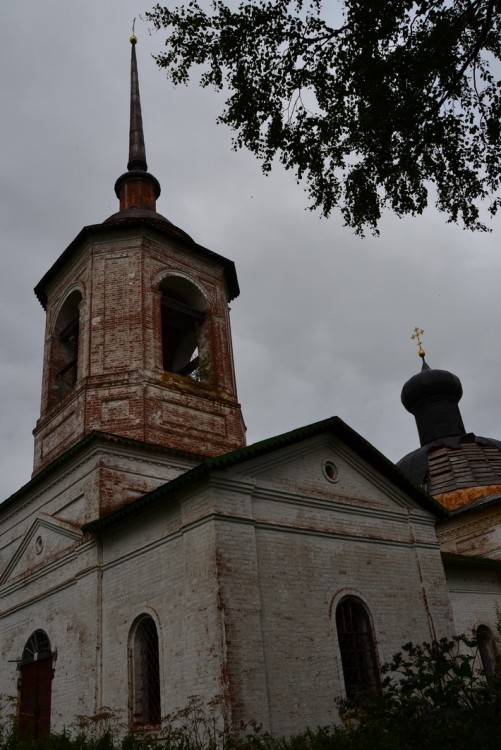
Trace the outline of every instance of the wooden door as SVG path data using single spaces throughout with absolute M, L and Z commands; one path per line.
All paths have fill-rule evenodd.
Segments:
M 53 673 L 51 657 L 27 663 L 21 666 L 19 717 L 19 728 L 21 735 L 36 738 L 50 734 L 51 692 L 51 688 Z

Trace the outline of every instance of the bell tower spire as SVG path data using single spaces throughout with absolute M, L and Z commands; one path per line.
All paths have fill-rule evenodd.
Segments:
M 133 34 L 130 38 L 131 46 L 131 80 L 130 103 L 130 120 L 129 143 L 129 160 L 127 166 L 127 170 L 147 171 L 146 153 L 143 129 L 140 96 L 136 54 L 135 49 L 137 42 L 137 37 Z
M 129 154 L 127 166 L 128 171 L 120 176 L 115 184 L 115 192 L 120 202 L 120 213 L 137 213 L 137 211 L 145 211 L 156 212 L 156 200 L 159 196 L 161 191 L 160 185 L 157 179 L 147 171 L 146 153 L 142 119 L 136 52 L 137 37 L 133 33 L 130 38 L 131 46 L 131 72 L 130 105 Z
M 228 305 L 240 292 L 233 262 L 194 242 L 192 238 L 156 211 L 156 200 L 160 193 L 159 181 L 147 171 L 136 58 L 136 38 L 132 35 L 129 157 L 126 171 L 114 185 L 121 208 L 102 223 L 85 227 L 40 281 L 35 291 L 47 314 L 41 406 L 41 413 L 35 429 L 34 474 L 47 466 L 71 446 L 88 437 L 105 434 L 176 452 L 191 466 L 196 458 L 218 455 L 245 445 L 245 428 L 237 396 Z

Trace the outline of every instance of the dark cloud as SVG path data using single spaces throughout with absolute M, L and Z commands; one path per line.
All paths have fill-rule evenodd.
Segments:
M 161 34 L 148 35 L 146 27 L 137 21 L 140 80 L 149 167 L 163 185 L 158 210 L 204 245 L 236 261 L 242 295 L 232 303 L 232 321 L 239 392 L 251 442 L 336 413 L 394 460 L 418 445 L 414 422 L 400 404 L 401 384 L 421 366 L 410 335 L 415 324 L 424 327 L 429 364 L 453 370 L 462 379 L 465 395 L 461 406 L 467 430 L 501 437 L 498 330 L 499 220 L 490 235 L 470 235 L 447 223 L 432 210 L 416 220 L 385 217 L 380 238 L 359 239 L 343 226 L 337 214 L 327 221 L 306 210 L 307 197 L 291 176 L 278 169 L 266 178 L 251 155 L 230 150 L 231 133 L 214 123 L 224 99 L 195 85 L 173 90 L 150 56 L 164 45 Z M 0 309 L 0 385 L 3 406 L 0 430 L 3 497 L 30 479 L 33 430 L 38 414 L 45 316 L 31 289 L 84 225 L 99 222 L 116 210 L 113 182 L 125 168 L 127 158 L 129 37 L 133 18 L 145 10 L 144 4 L 131 0 L 46 1 L 17 0 L 3 8 L 3 42 L 0 50 L 3 148 L 0 175 L 1 284 Z

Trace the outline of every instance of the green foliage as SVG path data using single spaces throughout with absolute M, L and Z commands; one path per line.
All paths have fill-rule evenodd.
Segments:
M 190 377 L 198 382 L 206 384 L 210 384 L 212 377 L 212 370 L 209 357 L 207 356 L 199 356 L 197 365 L 192 371 L 189 376 Z
M 484 750 L 499 748 L 501 732 L 501 682 L 499 677 L 488 678 L 478 669 L 478 655 L 476 639 L 460 636 L 420 645 L 408 644 L 382 670 L 387 674 L 380 694 L 360 696 L 359 701 L 341 703 L 341 714 L 349 737 L 349 748 L 400 749 L 415 748 L 421 750 L 430 748 Z
M 486 229 L 479 217 L 479 206 L 486 202 L 493 215 L 500 205 L 501 157 L 501 82 L 498 78 L 501 53 L 501 6 L 494 0 L 344 0 L 323 9 L 322 0 L 243 0 L 235 10 L 221 0 L 213 0 L 208 13 L 194 0 L 173 9 L 158 5 L 146 16 L 157 29 L 168 29 L 166 48 L 156 59 L 176 84 L 188 82 L 192 68 L 202 66 L 200 84 L 229 92 L 220 120 L 235 130 L 234 148 L 246 147 L 262 161 L 265 173 L 271 169 L 275 157 L 307 184 L 312 206 L 327 216 L 338 205 L 347 224 L 361 234 L 367 227 L 376 232 L 383 207 L 390 207 L 398 216 L 423 213 L 432 187 L 437 207 L 451 220 L 471 229 Z
M 243 743 L 242 750 L 497 750 L 501 745 L 501 682 L 500 677 L 487 678 L 478 667 L 478 649 L 475 637 L 458 636 L 454 638 L 416 645 L 408 642 L 383 670 L 384 677 L 381 692 L 360 694 L 355 701 L 339 701 L 341 725 L 310 730 L 286 740 L 252 735 Z
M 478 667 L 478 650 L 476 638 L 458 637 L 417 645 L 408 642 L 383 670 L 382 690 L 378 692 L 361 694 L 354 701 L 338 701 L 342 724 L 305 731 L 289 738 L 273 737 L 256 727 L 245 738 L 237 739 L 225 732 L 220 699 L 208 708 L 194 697 L 184 709 L 163 719 L 161 728 L 151 734 L 141 731 L 124 733 L 116 713 L 107 709 L 92 717 L 79 717 L 70 734 L 65 732 L 35 741 L 21 738 L 15 725 L 0 722 L 0 750 L 436 750 L 497 750 L 501 745 L 501 680 L 499 676 L 486 677 Z

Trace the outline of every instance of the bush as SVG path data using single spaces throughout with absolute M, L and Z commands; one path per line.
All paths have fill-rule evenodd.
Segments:
M 384 669 L 380 692 L 359 694 L 355 700 L 338 702 L 342 724 L 312 730 L 308 728 L 301 734 L 288 738 L 277 738 L 256 730 L 241 739 L 235 739 L 227 734 L 211 712 L 207 713 L 198 699 L 193 699 L 185 709 L 164 719 L 161 732 L 151 737 L 139 732 L 121 733 L 116 713 L 107 709 L 94 717 L 78 717 L 74 727 L 75 734 L 61 733 L 35 741 L 20 737 L 15 724 L 7 725 L 0 721 L 0 750 L 431 750 L 498 750 L 501 746 L 501 681 L 499 670 L 494 670 L 493 676 L 486 676 L 477 668 L 478 646 L 476 639 L 460 636 L 418 645 L 407 643 Z
M 360 695 L 356 701 L 340 703 L 340 713 L 343 720 L 347 744 L 338 746 L 362 750 L 369 748 L 376 750 L 439 749 L 498 750 L 501 746 L 501 681 L 498 674 L 488 677 L 476 668 L 478 649 L 476 639 L 463 636 L 417 645 L 408 642 L 383 670 L 385 676 L 380 694 Z

